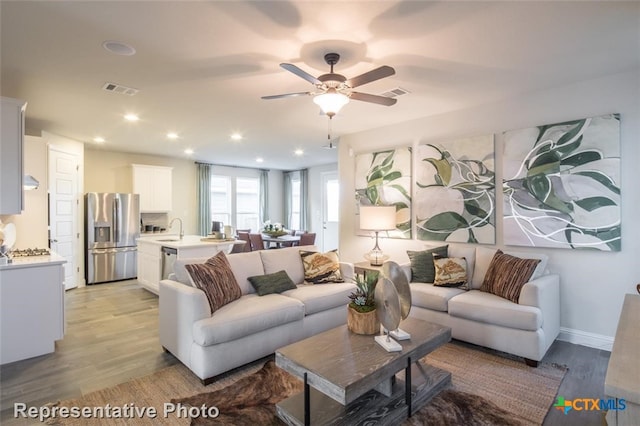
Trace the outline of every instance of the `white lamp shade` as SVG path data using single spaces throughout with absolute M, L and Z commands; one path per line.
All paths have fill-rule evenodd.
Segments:
M 360 230 L 366 230 L 379 231 L 396 229 L 396 211 L 395 206 L 360 206 Z
M 315 96 L 313 100 L 322 110 L 327 116 L 332 116 L 338 113 L 342 107 L 348 103 L 350 99 L 346 95 L 336 92 L 336 90 L 332 88 L 325 93 L 320 95 Z

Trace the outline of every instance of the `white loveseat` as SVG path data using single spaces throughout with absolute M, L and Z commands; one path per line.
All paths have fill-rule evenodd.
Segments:
M 523 357 L 528 365 L 536 366 L 558 335 L 560 326 L 559 277 L 548 273 L 546 269 L 548 257 L 544 254 L 534 254 L 503 250 L 507 254 L 522 258 L 533 258 L 541 260 L 528 283 L 523 286 L 518 303 L 479 290 L 496 250 L 480 246 L 467 246 L 460 244 L 449 244 L 448 257 L 464 257 L 467 261 L 467 278 L 471 289 L 467 291 L 459 288 L 439 287 L 427 283 L 411 282 L 412 275 L 410 262 L 401 265 L 410 282 L 412 298 L 412 307 L 409 316 L 451 327 L 453 338 Z
M 227 256 L 234 275 L 242 291 L 242 297 L 224 306 L 212 313 L 204 292 L 192 286 L 184 265 L 190 263 L 204 263 L 205 259 L 189 259 L 176 261 L 173 279 L 161 281 L 159 287 L 159 328 L 161 344 L 197 375 L 205 383 L 211 382 L 214 377 L 240 366 L 273 353 L 280 347 L 346 323 L 348 296 L 356 288 L 353 282 L 353 264 L 340 263 L 341 273 L 345 282 L 310 285 L 304 283 L 304 271 L 299 250 L 318 251 L 314 246 L 297 247 L 232 254 Z M 298 288 L 278 294 L 258 296 L 247 278 L 253 276 L 274 273 L 284 269 Z

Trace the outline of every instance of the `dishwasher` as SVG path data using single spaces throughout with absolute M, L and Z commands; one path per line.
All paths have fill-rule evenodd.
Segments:
M 162 255 L 162 279 L 168 279 L 170 274 L 172 274 L 174 270 L 174 264 L 176 260 L 177 256 L 177 248 L 165 247 L 164 245 L 161 249 Z

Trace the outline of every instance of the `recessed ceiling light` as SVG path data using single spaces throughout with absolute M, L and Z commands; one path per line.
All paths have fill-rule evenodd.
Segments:
M 241 134 L 239 133 L 232 133 L 230 136 L 232 140 L 233 140 L 237 141 L 242 139 L 243 138 Z
M 184 150 L 184 153 L 188 155 L 190 155 L 194 153 L 193 149 L 189 148 L 188 148 Z
M 102 43 L 103 48 L 111 53 L 124 56 L 133 56 L 136 52 L 135 48 L 125 43 L 117 41 L 109 40 Z
M 101 137 L 95 137 L 93 140 L 94 142 L 99 143 L 104 143 L 105 141 L 105 139 Z
M 305 152 L 301 149 L 296 149 L 294 152 L 295 155 L 298 156 L 302 156 L 304 153 Z
M 178 134 L 174 132 L 170 132 L 168 133 L 167 133 L 166 137 L 169 139 L 178 139 Z
M 265 160 L 264 159 L 260 157 L 258 157 L 257 159 L 256 157 L 256 162 L 261 163 Z
M 126 114 L 124 117 L 127 121 L 134 122 L 139 120 L 139 117 L 135 114 L 133 114 L 129 113 L 131 114 Z

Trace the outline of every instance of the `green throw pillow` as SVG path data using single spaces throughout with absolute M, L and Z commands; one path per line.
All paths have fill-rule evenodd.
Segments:
M 288 290 L 297 288 L 285 270 L 282 270 L 275 273 L 248 277 L 248 279 L 256 291 L 259 296 L 275 293 L 280 293 Z
M 412 277 L 411 282 L 433 283 L 435 279 L 435 269 L 433 261 L 433 256 L 434 254 L 440 257 L 448 257 L 448 245 L 438 247 L 421 251 L 407 251 L 411 264 Z

